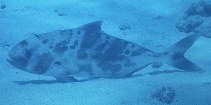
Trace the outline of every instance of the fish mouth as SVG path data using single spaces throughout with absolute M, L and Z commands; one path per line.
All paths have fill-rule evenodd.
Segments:
M 14 59 L 16 58 L 9 57 L 5 59 L 10 63 L 10 64 L 19 69 L 24 70 L 25 70 L 25 68 L 21 63 L 16 60 Z

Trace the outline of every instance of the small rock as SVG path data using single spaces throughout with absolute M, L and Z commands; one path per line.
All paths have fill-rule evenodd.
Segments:
M 210 87 L 211 86 L 211 82 L 205 82 L 201 85 L 205 87 Z
M 57 13 L 58 16 L 66 16 L 67 14 L 61 12 L 57 10 L 56 10 L 53 12 Z
M 155 17 L 151 19 L 162 19 L 164 17 L 160 16 L 157 16 Z
M 5 9 L 6 7 L 6 6 L 1 0 L 0 2 L 0 9 Z
M 210 32 L 211 32 L 211 1 L 209 0 L 205 1 L 200 1 L 191 5 L 185 13 L 181 20 L 178 22 L 176 26 L 179 30 L 179 31 L 187 33 L 193 33 L 202 35 L 202 36 L 210 38 L 211 36 Z
M 9 47 L 11 45 L 7 44 L 3 44 L 3 45 L 0 46 L 2 47 Z
M 9 47 L 10 45 L 5 41 L 0 40 L 0 47 Z
M 196 28 L 200 26 L 203 22 L 203 19 L 199 16 L 193 16 L 186 19 L 183 19 L 178 22 L 176 26 L 181 32 L 190 33 L 190 32 L 194 32 Z
M 211 2 L 199 1 L 201 2 L 198 2 L 194 4 L 192 4 L 186 12 L 187 15 L 190 16 L 198 15 L 204 17 L 210 17 L 211 15 Z
M 65 16 L 67 14 L 62 13 L 58 13 L 58 16 Z
M 124 30 L 130 30 L 132 28 L 128 25 L 121 25 L 120 24 L 119 29 L 123 31 Z
M 152 94 L 152 98 L 157 100 L 161 102 L 166 104 L 170 104 L 175 100 L 175 96 L 176 96 L 175 90 L 170 87 L 161 87 L 163 88 L 159 89 Z

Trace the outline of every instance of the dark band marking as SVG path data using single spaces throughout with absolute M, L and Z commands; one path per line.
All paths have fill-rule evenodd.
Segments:
M 46 72 L 50 66 L 53 61 L 52 55 L 49 53 L 45 53 L 39 56 L 38 57 L 37 63 L 34 69 L 34 72 L 38 74 L 42 74 Z
M 92 48 L 95 44 L 101 37 L 102 32 L 101 30 L 101 26 L 102 22 L 98 21 L 96 22 L 84 25 L 82 28 L 82 30 L 86 31 L 85 32 L 81 43 L 81 49 L 87 49 Z
M 85 33 L 82 40 L 80 47 L 82 49 L 87 49 L 92 48 L 101 37 L 101 33 L 92 33 L 85 31 Z

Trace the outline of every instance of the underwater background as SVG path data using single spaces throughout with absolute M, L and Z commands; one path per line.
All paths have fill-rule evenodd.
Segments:
M 0 105 L 211 105 L 211 39 L 208 37 L 211 37 L 211 0 L 121 0 L 35 0 L 0 0 Z M 128 78 L 113 79 L 103 78 L 81 82 L 61 83 L 56 82 L 53 77 L 38 75 L 29 73 L 19 70 L 8 63 L 6 59 L 11 48 L 21 41 L 34 35 L 58 30 L 74 28 L 98 20 L 103 20 L 102 30 L 111 35 L 129 41 L 157 52 L 161 52 L 188 35 L 195 34 L 200 34 L 201 36 L 185 54 L 186 58 L 205 70 L 201 72 L 184 72 L 166 64 L 158 65 L 151 65 L 137 72 L 140 76 Z

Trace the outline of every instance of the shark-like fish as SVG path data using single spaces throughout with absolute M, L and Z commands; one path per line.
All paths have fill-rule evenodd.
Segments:
M 101 30 L 102 21 L 97 21 L 80 26 L 77 28 L 71 29 L 59 30 L 38 35 L 29 38 L 22 41 L 12 48 L 8 55 L 7 61 L 14 66 L 19 69 L 35 74 L 51 76 L 55 77 L 60 80 L 67 80 L 72 79 L 77 80 L 76 78 L 80 77 L 91 78 L 113 78 L 130 77 L 134 73 L 140 70 L 153 63 L 160 62 L 168 64 L 176 68 L 187 71 L 198 71 L 202 69 L 184 57 L 184 53 L 189 49 L 200 36 L 198 35 L 190 35 L 184 38 L 178 42 L 162 52 L 155 52 L 149 49 L 143 47 L 132 42 L 127 41 L 110 35 Z

